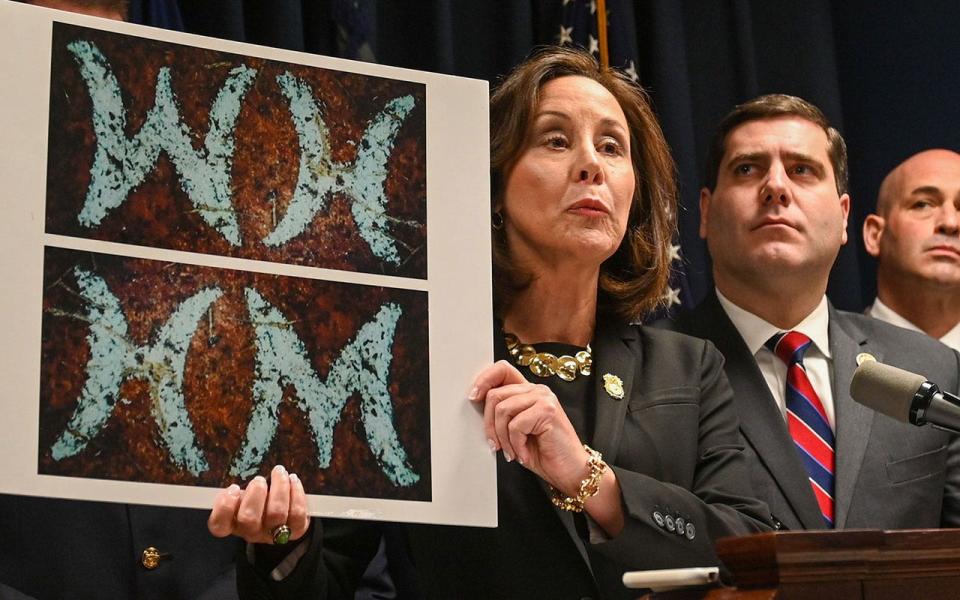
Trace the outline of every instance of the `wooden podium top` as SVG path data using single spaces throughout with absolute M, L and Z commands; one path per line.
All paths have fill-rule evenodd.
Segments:
M 647 596 L 655 600 L 797 599 L 831 600 L 835 598 L 880 600 L 910 598 L 932 600 L 960 598 L 960 529 L 938 530 L 906 530 L 896 531 L 862 530 L 775 532 L 737 538 L 727 538 L 717 541 L 717 553 L 731 574 L 736 587 L 667 592 Z

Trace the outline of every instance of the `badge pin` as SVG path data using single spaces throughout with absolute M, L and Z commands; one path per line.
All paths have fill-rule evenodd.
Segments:
M 623 381 L 617 376 L 609 373 L 603 375 L 604 387 L 605 391 L 613 398 L 617 400 L 623 400 L 624 394 Z

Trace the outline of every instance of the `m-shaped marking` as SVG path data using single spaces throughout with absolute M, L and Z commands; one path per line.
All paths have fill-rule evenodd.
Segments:
M 369 447 L 384 473 L 395 486 L 411 486 L 420 479 L 410 466 L 393 424 L 393 409 L 388 387 L 388 381 L 395 330 L 402 309 L 394 303 L 384 303 L 372 321 L 365 323 L 332 363 L 326 379 L 322 381 L 311 365 L 302 342 L 279 310 L 266 301 L 255 289 L 247 288 L 245 292 L 249 313 L 254 324 L 257 349 L 255 382 L 253 388 L 254 406 L 243 445 L 231 469 L 231 475 L 248 477 L 257 471 L 276 434 L 278 409 L 283 396 L 283 386 L 292 385 L 298 396 L 298 407 L 307 414 L 317 448 L 319 468 L 328 468 L 331 458 L 333 432 L 348 399 L 356 393 L 361 397 L 361 417 Z

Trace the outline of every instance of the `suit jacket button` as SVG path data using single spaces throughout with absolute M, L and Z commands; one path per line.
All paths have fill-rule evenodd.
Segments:
M 672 516 L 668 514 L 664 518 L 667 531 L 674 532 L 676 528 L 675 520 Z
M 652 514 L 653 519 L 659 527 L 663 528 L 665 524 L 664 517 L 659 511 L 654 511 Z
M 679 535 L 683 536 L 685 531 L 685 521 L 682 517 L 678 517 L 675 519 L 676 533 Z
M 148 547 L 142 552 L 141 563 L 145 569 L 150 570 L 157 568 L 161 559 L 161 553 L 154 547 Z
M 696 536 L 696 530 L 694 524 L 687 522 L 685 530 L 685 535 L 688 540 L 693 540 Z

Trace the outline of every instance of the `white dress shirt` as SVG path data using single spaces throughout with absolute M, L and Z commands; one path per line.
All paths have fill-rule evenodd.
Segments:
M 897 313 L 878 298 L 876 298 L 872 306 L 867 310 L 866 314 L 871 317 L 878 319 L 899 327 L 923 333 L 921 329 Z M 940 338 L 941 342 L 955 350 L 960 351 L 960 321 L 953 328 Z
M 723 308 L 753 355 L 778 407 L 786 421 L 786 401 L 785 397 L 787 365 L 764 345 L 775 334 L 783 330 L 736 305 L 717 290 L 717 296 Z M 829 315 L 827 301 L 825 296 L 815 309 L 792 330 L 808 336 L 812 341 L 803 358 L 803 365 L 810 382 L 822 402 L 830 426 L 835 431 L 835 414 L 832 390 L 832 359 L 830 354 L 828 333 Z

